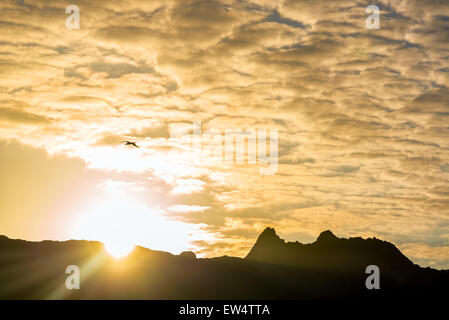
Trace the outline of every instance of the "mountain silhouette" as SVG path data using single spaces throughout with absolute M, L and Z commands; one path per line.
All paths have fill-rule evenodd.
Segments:
M 314 243 L 308 244 L 302 244 L 298 242 L 288 243 L 281 239 L 277 235 L 274 229 L 270 228 L 266 228 L 258 238 L 256 243 L 247 256 L 246 259 L 254 261 L 289 266 L 322 270 L 351 272 L 358 273 L 363 272 L 368 265 L 377 265 L 383 272 L 392 273 L 409 272 L 418 268 L 391 243 L 372 238 L 367 239 L 357 238 L 341 239 L 337 237 L 329 230 L 322 232 Z
M 329 230 L 322 232 L 314 243 L 284 242 L 272 228 L 265 228 L 245 258 L 228 257 L 208 258 L 197 258 L 193 252 L 184 252 L 179 255 L 138 247 L 123 260 L 116 260 L 107 254 L 102 243 L 82 240 L 29 242 L 0 236 L 0 299 L 308 299 L 361 299 L 365 298 L 394 299 L 418 298 L 423 299 L 443 299 L 449 284 L 449 271 L 420 267 L 414 264 L 391 243 L 373 238 L 363 239 L 359 237 L 346 239 L 337 237 Z M 79 290 L 68 290 L 64 284 L 69 275 L 64 272 L 69 265 L 79 266 L 81 273 L 81 286 Z M 368 290 L 364 284 L 368 275 L 365 271 L 368 265 L 377 265 L 380 271 L 380 290 Z

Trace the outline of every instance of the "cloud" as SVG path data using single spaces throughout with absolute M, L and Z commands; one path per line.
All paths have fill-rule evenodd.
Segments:
M 134 65 L 125 63 L 116 63 L 98 62 L 94 62 L 90 64 L 90 69 L 95 73 L 100 73 L 104 72 L 104 73 L 108 74 L 108 78 L 119 78 L 124 75 L 134 73 L 140 73 L 145 74 L 149 73 L 153 73 L 156 71 L 150 67 L 145 65 L 139 66 Z
M 365 29 L 367 1 L 297 0 L 230 0 L 110 1 L 99 3 L 86 0 L 77 1 L 81 11 L 81 30 L 65 29 L 65 4 L 39 0 L 25 1 L 22 6 L 11 0 L 0 2 L 0 103 L 0 139 L 45 148 L 49 154 L 62 154 L 82 159 L 88 166 L 105 173 L 105 181 L 123 181 L 145 187 L 147 198 L 166 209 L 168 216 L 200 226 L 215 236 L 216 244 L 198 243 L 206 255 L 233 254 L 243 255 L 263 226 L 275 226 L 280 234 L 310 240 L 323 230 L 330 229 L 343 236 L 375 236 L 404 245 L 409 254 L 425 264 L 447 267 L 447 257 L 441 253 L 446 246 L 448 205 L 445 186 L 449 183 L 448 32 L 449 6 L 443 1 L 380 1 L 380 30 Z M 260 177 L 257 165 L 199 165 L 195 156 L 188 157 L 192 148 L 187 139 L 172 137 L 171 133 L 184 126 L 191 133 L 192 121 L 202 121 L 203 129 L 277 129 L 279 133 L 279 167 L 276 176 Z M 120 140 L 138 140 L 142 149 L 130 150 L 120 146 Z M 437 259 L 429 259 L 435 251 Z
M 120 144 L 123 140 L 123 139 L 121 136 L 109 135 L 101 138 L 95 142 L 95 145 L 102 146 L 112 146 Z
M 173 212 L 180 213 L 197 212 L 206 210 L 210 208 L 211 207 L 201 206 L 193 206 L 181 205 L 177 204 L 179 205 L 173 205 L 169 207 L 168 206 L 168 210 Z
M 151 127 L 145 127 L 141 129 L 133 131 L 129 134 L 136 137 L 145 138 L 169 138 L 170 136 L 170 130 L 169 126 L 165 124 L 166 125 Z
M 51 119 L 47 118 L 47 117 L 31 113 L 10 108 L 0 108 L 0 119 L 2 119 L 8 121 L 19 123 L 32 124 L 47 124 L 51 122 Z

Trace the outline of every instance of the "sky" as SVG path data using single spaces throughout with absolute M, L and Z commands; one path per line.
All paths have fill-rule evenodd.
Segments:
M 30 240 L 83 238 L 95 240 L 128 242 L 175 253 L 189 249 L 204 257 L 225 255 L 245 256 L 264 227 L 274 227 L 281 237 L 289 241 L 314 242 L 320 232 L 329 229 L 340 237 L 375 237 L 394 243 L 410 260 L 423 266 L 449 269 L 449 3 L 439 0 L 344 1 L 326 0 L 212 0 L 90 1 L 1 0 L 0 5 L 0 235 Z M 271 174 L 261 174 L 262 163 L 225 163 L 197 153 L 191 144 L 195 121 L 201 123 L 202 133 L 211 131 L 224 135 L 227 130 L 267 130 L 267 153 L 273 141 L 271 132 L 277 132 L 277 169 Z M 375 4 L 380 10 L 379 30 L 366 28 L 366 6 Z M 66 7 L 76 5 L 80 11 L 80 29 L 68 29 Z M 122 145 L 123 140 L 137 141 L 139 148 Z

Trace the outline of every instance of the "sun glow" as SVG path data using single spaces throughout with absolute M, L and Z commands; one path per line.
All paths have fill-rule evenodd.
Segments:
M 103 242 L 106 251 L 112 256 L 116 258 L 122 258 L 126 256 L 133 250 L 136 245 L 140 245 L 155 250 L 167 251 L 176 254 L 186 250 L 192 250 L 190 243 L 192 234 L 198 235 L 202 233 L 195 227 L 189 224 L 177 221 L 167 219 L 163 210 L 156 208 L 152 208 L 125 194 L 116 194 L 113 196 L 109 196 L 105 199 L 88 208 L 82 215 L 80 215 L 73 231 L 73 237 L 79 239 L 97 240 Z
M 116 240 L 118 241 L 109 241 L 105 243 L 105 248 L 108 253 L 115 258 L 119 259 L 125 257 L 134 249 L 135 245 L 121 241 Z

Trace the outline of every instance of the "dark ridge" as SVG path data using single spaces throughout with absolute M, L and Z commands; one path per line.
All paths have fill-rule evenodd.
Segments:
M 274 228 L 267 227 L 259 236 L 255 244 L 246 257 L 250 259 L 254 256 L 259 256 L 260 254 L 264 254 L 264 252 L 275 252 L 285 244 L 284 240 L 280 239 L 276 232 Z
M 192 260 L 196 259 L 196 256 L 194 252 L 190 251 L 186 251 L 182 252 L 179 256 L 186 259 L 194 259 Z
M 279 242 L 284 242 L 284 241 L 280 239 L 280 238 L 276 233 L 275 229 L 273 228 L 267 227 L 259 236 L 257 242 L 266 243 L 271 243 L 275 244 Z
M 270 228 L 266 228 L 259 237 L 255 244 L 245 259 L 270 264 L 308 268 L 318 270 L 337 270 L 352 273 L 360 273 L 362 269 L 371 264 L 376 264 L 384 270 L 389 272 L 395 270 L 413 269 L 416 266 L 407 258 L 392 244 L 381 240 L 375 239 L 349 238 L 351 239 L 338 238 L 329 230 L 322 232 L 314 243 L 306 244 L 302 244 L 298 242 L 286 242 L 278 237 L 274 229 Z
M 118 261 L 105 252 L 101 242 L 71 240 L 60 242 L 54 241 L 32 242 L 21 240 L 14 240 L 0 235 L 0 299 L 187 299 L 213 299 L 318 299 L 381 298 L 397 300 L 414 298 L 427 299 L 443 299 L 449 286 L 449 271 L 442 271 L 416 266 L 401 253 L 393 244 L 375 239 L 349 238 L 338 238 L 329 231 L 322 232 L 315 243 L 303 244 L 296 242 L 286 242 L 279 237 L 273 228 L 266 228 L 260 235 L 245 259 L 227 256 L 207 259 L 195 258 L 194 252 L 186 252 L 176 255 L 137 246 L 129 256 Z M 68 275 L 64 272 L 69 265 L 79 265 L 82 276 L 86 271 L 85 266 L 89 266 L 89 275 L 81 278 L 82 290 L 62 290 Z M 367 290 L 365 286 L 367 276 L 365 272 L 367 265 L 377 265 L 380 270 L 381 290 Z M 61 295 L 54 296 L 55 291 Z
M 326 230 L 326 231 L 321 232 L 316 241 L 317 242 L 329 242 L 334 241 L 340 239 L 334 235 L 330 230 Z

